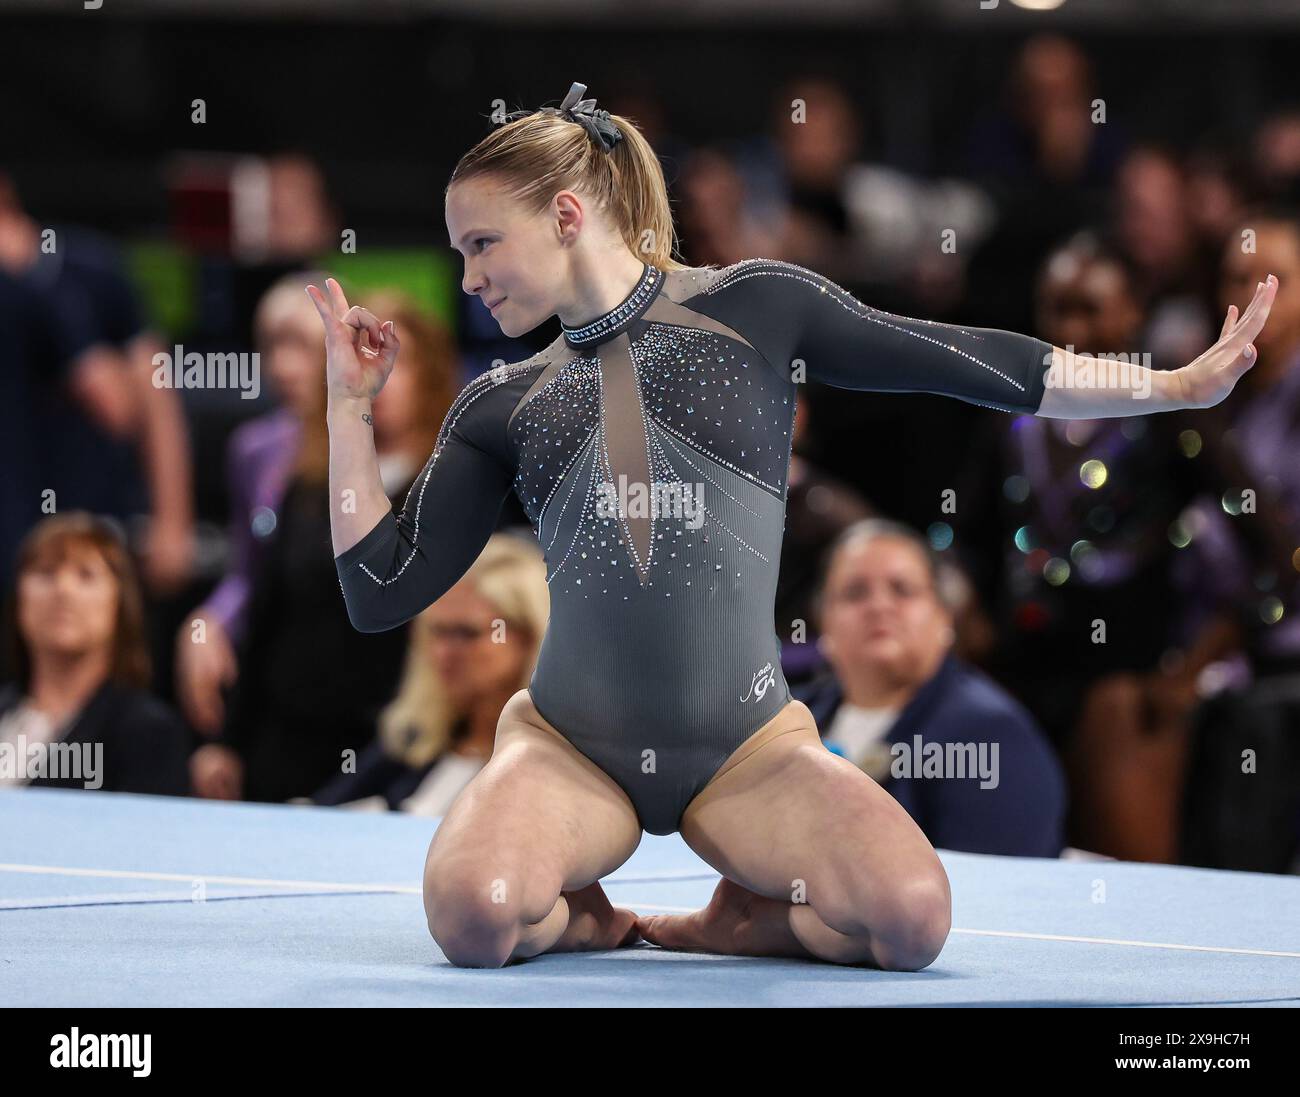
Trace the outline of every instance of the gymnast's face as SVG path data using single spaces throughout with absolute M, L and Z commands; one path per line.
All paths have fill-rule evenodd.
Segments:
M 894 680 L 925 680 L 934 672 L 951 642 L 951 617 L 938 598 L 928 566 L 919 549 L 901 538 L 883 535 L 850 542 L 834 555 L 827 578 L 822 603 L 822 647 L 838 674 L 871 671 L 882 673 Z
M 447 192 L 445 214 L 451 245 L 464 256 L 463 290 L 482 299 L 506 336 L 517 338 L 541 324 L 558 311 L 556 292 L 566 281 L 566 244 L 573 241 L 584 216 L 581 201 L 570 191 L 561 191 L 541 213 L 530 214 L 489 176 L 476 176 L 453 185 Z

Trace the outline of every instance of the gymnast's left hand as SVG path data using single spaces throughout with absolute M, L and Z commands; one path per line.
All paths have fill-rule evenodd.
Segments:
M 1259 283 L 1254 297 L 1244 312 L 1238 317 L 1236 305 L 1230 306 L 1217 343 L 1192 362 L 1173 373 L 1179 382 L 1182 406 L 1190 408 L 1208 408 L 1221 403 L 1232 390 L 1236 383 L 1257 361 L 1258 353 L 1252 342 L 1263 328 L 1278 289 L 1278 279 L 1270 274 L 1265 282 Z

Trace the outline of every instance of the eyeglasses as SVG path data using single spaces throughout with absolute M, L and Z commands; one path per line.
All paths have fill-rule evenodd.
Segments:
M 466 644 L 471 644 L 479 640 L 490 631 L 488 627 L 477 627 L 461 624 L 457 625 L 432 622 L 426 625 L 426 634 L 430 640 L 441 640 L 453 643 Z

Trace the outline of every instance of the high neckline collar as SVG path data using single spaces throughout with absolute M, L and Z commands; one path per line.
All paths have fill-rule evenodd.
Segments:
M 643 272 L 637 283 L 625 298 L 611 310 L 587 323 L 575 328 L 561 324 L 566 343 L 571 347 L 577 349 L 592 347 L 609 340 L 626 330 L 642 316 L 660 292 L 665 279 L 664 273 L 650 264 L 644 264 Z

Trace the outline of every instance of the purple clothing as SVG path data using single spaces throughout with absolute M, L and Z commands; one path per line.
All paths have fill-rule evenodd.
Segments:
M 1300 545 L 1300 418 L 1300 354 L 1295 355 L 1280 380 L 1266 390 L 1248 395 L 1239 388 L 1233 399 L 1242 398 L 1231 426 L 1241 458 L 1254 482 L 1280 500 L 1291 517 L 1294 545 Z M 1249 513 L 1231 517 L 1223 511 L 1222 500 L 1205 497 L 1197 502 L 1198 527 L 1192 543 L 1201 575 L 1200 588 L 1220 605 L 1249 599 L 1256 601 L 1269 592 L 1254 588 L 1253 577 L 1271 563 L 1253 558 L 1234 523 L 1260 520 Z M 1300 585 L 1296 585 L 1284 605 L 1281 619 L 1273 626 L 1260 625 L 1255 650 L 1264 656 L 1282 659 L 1300 659 Z M 1261 490 L 1257 506 L 1267 506 Z
M 236 646 L 242 638 L 253 575 L 266 538 L 276 529 L 278 508 L 286 490 L 300 432 L 300 422 L 289 410 L 279 409 L 240 425 L 231 435 L 227 449 L 227 477 L 230 502 L 230 552 L 225 576 L 204 602 L 207 612 L 217 619 Z

